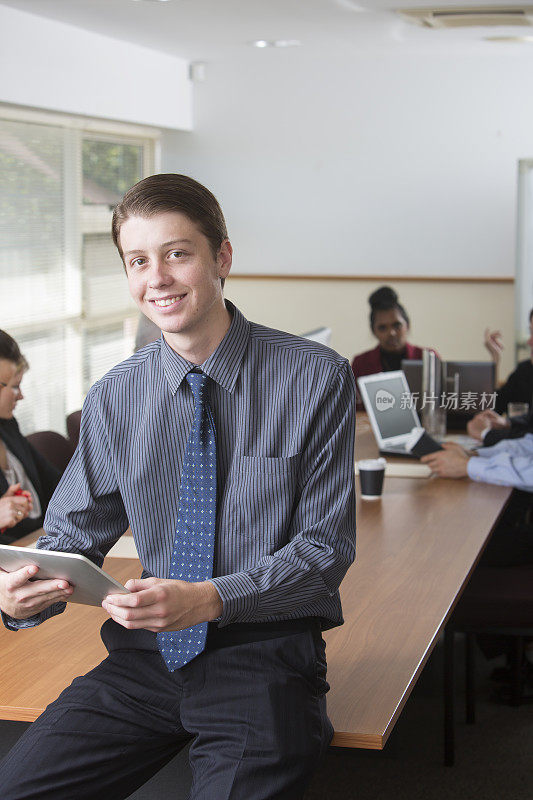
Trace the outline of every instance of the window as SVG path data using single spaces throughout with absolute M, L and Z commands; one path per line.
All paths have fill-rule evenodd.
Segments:
M 47 429 L 65 431 L 65 415 L 80 407 L 89 387 L 113 365 L 132 354 L 138 311 L 129 295 L 121 261 L 112 242 L 110 231 L 112 210 L 125 191 L 139 179 L 154 172 L 158 131 L 72 119 L 53 115 L 30 114 L 0 107 L 0 326 L 9 332 L 18 342 L 31 367 L 22 384 L 26 399 L 18 406 L 16 416 L 24 433 Z

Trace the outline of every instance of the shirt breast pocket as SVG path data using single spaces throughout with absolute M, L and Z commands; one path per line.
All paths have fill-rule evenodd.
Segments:
M 236 456 L 232 467 L 233 477 L 231 490 L 230 511 L 231 528 L 234 535 L 254 543 L 255 556 L 270 554 L 288 542 L 287 535 L 296 499 L 297 489 L 297 476 L 300 457 L 296 455 L 282 458 L 247 456 Z

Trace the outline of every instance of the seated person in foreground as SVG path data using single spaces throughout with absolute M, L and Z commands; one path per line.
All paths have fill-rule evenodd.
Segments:
M 10 505 L 16 504 L 15 514 L 19 518 L 15 525 L 0 525 L 0 529 L 8 528 L 0 537 L 0 543 L 8 544 L 41 527 L 46 509 L 60 477 L 60 472 L 34 449 L 20 432 L 18 425 L 13 415 L 16 405 L 23 397 L 20 387 L 21 381 L 28 365 L 14 339 L 4 331 L 0 330 L 0 494 L 10 499 Z M 30 495 L 30 502 L 25 495 L 12 496 L 17 487 Z M 11 487 L 11 496 L 8 492 Z
M 383 286 L 372 293 L 369 298 L 370 309 L 370 329 L 378 341 L 377 347 L 355 356 L 352 362 L 352 370 L 356 379 L 362 376 L 401 369 L 402 359 L 422 359 L 423 348 L 409 343 L 407 339 L 410 328 L 410 322 L 409 317 L 405 309 L 399 302 L 397 293 L 391 287 Z

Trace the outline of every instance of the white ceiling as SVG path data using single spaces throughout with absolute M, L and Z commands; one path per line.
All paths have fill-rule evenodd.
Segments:
M 419 28 L 402 21 L 393 11 L 399 5 L 392 0 L 355 0 L 169 0 L 163 3 L 152 0 L 0 0 L 0 4 L 182 57 L 199 61 L 250 54 L 248 43 L 257 39 L 298 39 L 307 53 L 311 50 L 324 56 L 329 52 L 378 50 L 443 51 L 459 47 L 463 49 L 473 47 L 478 50 L 501 49 L 504 45 L 482 41 L 485 35 L 529 33 L 527 28 L 469 29 L 462 31 L 433 31 Z M 424 0 L 406 0 L 405 7 L 448 6 L 460 5 L 460 1 L 439 0 L 432 4 Z M 515 45 L 516 50 L 533 52 L 533 45 Z M 511 0 L 501 0 L 499 5 L 517 5 Z M 464 5 L 484 5 L 479 2 Z

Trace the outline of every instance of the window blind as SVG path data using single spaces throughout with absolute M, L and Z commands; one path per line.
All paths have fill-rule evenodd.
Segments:
M 66 182 L 74 181 L 74 175 L 65 173 L 65 143 L 64 131 L 51 127 L 0 120 L 0 293 L 1 324 L 5 328 L 36 323 L 36 312 L 40 321 L 64 317 L 69 313 L 66 291 L 66 246 L 64 226 L 64 205 L 67 192 Z
M 85 131 L 78 121 L 72 124 L 62 119 L 59 125 L 3 117 L 0 107 L 0 326 L 16 339 L 31 366 L 21 385 L 26 398 L 18 404 L 15 414 L 24 433 L 48 429 L 65 432 L 65 415 L 81 406 L 88 388 L 112 366 L 132 352 L 138 314 L 129 294 L 121 262 L 110 237 L 111 211 L 126 189 L 153 170 L 155 135 L 135 137 L 118 130 L 99 133 L 94 120 Z

